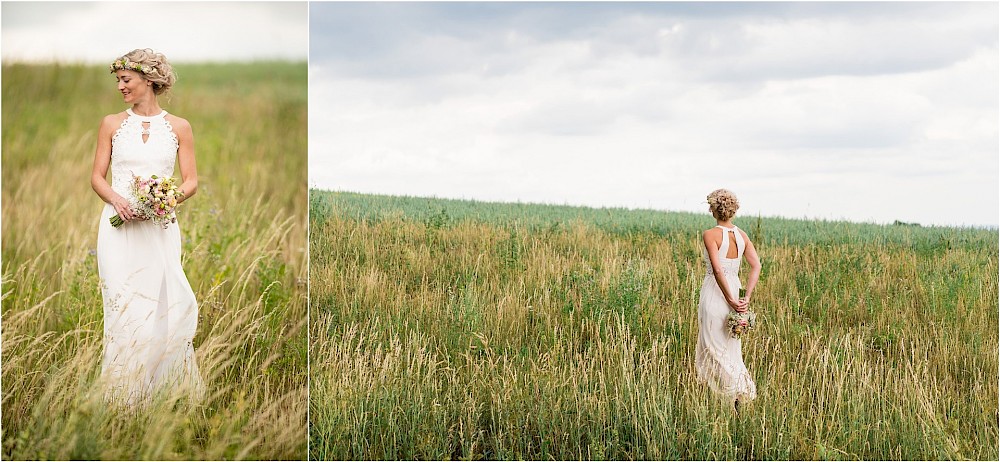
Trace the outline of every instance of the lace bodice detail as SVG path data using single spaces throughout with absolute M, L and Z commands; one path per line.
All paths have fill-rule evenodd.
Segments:
M 147 177 L 154 175 L 169 177 L 173 175 L 178 147 L 178 140 L 169 122 L 165 118 L 166 110 L 155 116 L 138 116 L 130 109 L 126 109 L 128 116 L 113 135 L 111 159 L 112 187 L 115 191 L 131 201 L 133 176 Z M 144 130 L 148 132 L 147 141 L 143 141 Z M 148 131 L 142 125 L 148 121 Z
M 737 227 L 728 228 L 721 226 L 717 226 L 723 230 L 723 238 L 722 243 L 718 252 L 719 262 L 724 275 L 729 276 L 738 276 L 740 266 L 745 247 L 745 242 L 741 233 Z M 730 236 L 726 236 L 732 230 L 737 250 L 737 257 L 732 259 L 725 256 L 728 254 L 730 243 Z M 706 267 L 706 277 L 714 277 L 714 272 L 706 249 L 703 249 L 703 254 Z

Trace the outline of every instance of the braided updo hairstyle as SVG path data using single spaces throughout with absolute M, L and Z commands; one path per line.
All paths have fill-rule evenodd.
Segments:
M 139 72 L 144 78 L 152 83 L 154 94 L 159 95 L 169 90 L 176 80 L 176 76 L 166 58 L 162 53 L 158 53 L 148 48 L 143 49 L 136 49 L 118 58 L 111 64 L 110 69 L 112 73 L 123 69 Z
M 707 200 L 710 207 L 711 212 L 715 218 L 722 221 L 726 221 L 732 218 L 735 214 L 739 207 L 739 203 L 737 198 L 734 193 L 726 189 L 718 189 L 713 191 L 707 196 Z

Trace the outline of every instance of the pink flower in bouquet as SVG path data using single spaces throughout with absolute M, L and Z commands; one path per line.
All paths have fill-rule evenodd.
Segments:
M 731 338 L 740 338 L 745 333 L 749 331 L 755 326 L 756 316 L 753 312 L 748 311 L 740 313 L 734 311 L 729 313 L 727 320 Z
M 176 223 L 175 209 L 179 204 L 177 199 L 183 197 L 183 193 L 179 190 L 175 180 L 171 177 L 159 177 L 153 174 L 148 180 L 135 175 L 133 185 L 133 194 L 138 203 L 134 206 L 134 211 L 137 216 L 152 220 L 160 224 L 165 228 L 171 223 Z M 114 227 L 120 227 L 125 221 L 116 215 L 109 220 Z

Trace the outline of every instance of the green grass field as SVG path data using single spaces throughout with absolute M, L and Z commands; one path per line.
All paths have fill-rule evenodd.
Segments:
M 998 232 L 994 230 L 891 226 L 736 216 L 736 221 L 755 241 L 765 267 L 752 304 L 761 325 L 743 344 L 745 360 L 758 385 L 758 399 L 738 415 L 696 383 L 693 364 L 699 290 L 704 276 L 699 232 L 716 224 L 710 215 L 391 197 L 310 190 L 310 302 L 311 306 L 310 457 L 320 459 L 998 459 Z
M 190 121 L 194 129 L 200 191 L 178 211 L 183 240 L 183 266 L 199 301 L 200 321 L 194 349 L 208 388 L 207 398 L 198 405 L 168 396 L 140 413 L 106 408 L 94 383 L 100 371 L 103 317 L 95 253 L 98 219 L 103 203 L 89 186 L 97 132 L 102 116 L 126 109 L 105 66 L 8 64 L 2 67 L 2 371 L 2 454 L 4 459 L 298 459 L 306 457 L 307 361 L 307 63 L 262 62 L 258 63 L 174 64 L 179 79 L 171 95 L 160 98 L 161 107 Z

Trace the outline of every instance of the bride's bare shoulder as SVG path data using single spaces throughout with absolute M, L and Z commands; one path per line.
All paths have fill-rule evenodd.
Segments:
M 121 111 L 121 112 L 109 114 L 103 117 L 102 121 L 102 125 L 113 125 L 116 127 L 122 123 L 126 119 L 128 115 L 125 111 Z
M 715 242 L 721 241 L 722 234 L 722 230 L 717 227 L 713 227 L 703 232 L 703 237 L 706 241 L 710 241 Z
M 188 121 L 184 118 L 172 113 L 168 113 L 164 118 L 173 125 L 177 124 L 184 125 L 190 125 Z
M 119 113 L 109 114 L 103 117 L 101 123 L 99 131 L 104 134 L 109 135 L 119 128 L 128 115 L 123 111 Z
M 180 136 L 190 135 L 193 131 L 191 125 L 188 120 L 171 113 L 168 113 L 165 119 L 170 125 L 174 132 Z

